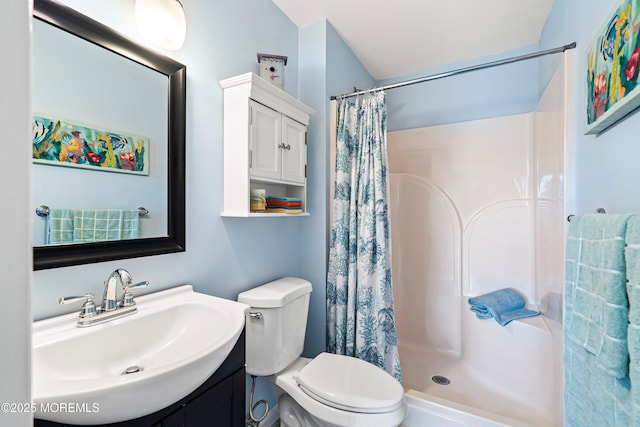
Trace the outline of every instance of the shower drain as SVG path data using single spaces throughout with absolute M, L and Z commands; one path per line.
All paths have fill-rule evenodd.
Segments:
M 446 385 L 450 384 L 450 380 L 447 378 L 443 376 L 437 375 L 435 375 L 431 378 L 433 382 L 439 385 Z

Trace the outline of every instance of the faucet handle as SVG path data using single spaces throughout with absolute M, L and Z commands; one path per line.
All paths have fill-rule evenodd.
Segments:
M 130 306 L 135 305 L 134 298 L 131 289 L 149 286 L 149 281 L 143 281 L 129 286 L 125 286 L 124 291 L 120 305 L 122 307 L 126 307 Z
M 63 297 L 58 300 L 60 305 L 64 305 L 74 303 L 80 301 L 84 301 L 80 312 L 79 317 L 83 318 L 88 317 L 94 317 L 97 313 L 97 308 L 95 303 L 93 299 L 95 295 L 92 293 L 88 293 L 83 296 L 75 296 Z

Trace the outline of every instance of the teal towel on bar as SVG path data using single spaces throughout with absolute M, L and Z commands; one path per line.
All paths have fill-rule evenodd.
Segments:
M 521 296 L 513 289 L 506 288 L 468 299 L 470 306 L 470 310 L 474 312 L 479 319 L 487 319 L 493 317 L 502 327 L 514 320 L 527 317 L 538 316 L 540 312 L 526 309 L 526 303 L 523 297 Z
M 73 229 L 74 211 L 71 209 L 50 209 L 47 219 L 46 228 L 46 244 L 56 244 L 73 243 Z
M 627 326 L 629 314 L 629 308 L 626 291 L 626 266 L 624 254 L 625 237 L 627 224 L 630 215 L 589 214 L 574 216 L 570 223 L 567 241 L 565 295 L 565 336 L 594 355 L 596 365 L 607 373 L 618 378 L 625 378 L 628 374 Z
M 569 424 L 575 427 L 611 427 L 636 425 L 637 411 L 632 403 L 631 391 L 634 387 L 628 372 L 629 353 L 627 342 L 629 307 L 626 290 L 627 264 L 625 260 L 625 242 L 631 215 L 590 214 L 574 216 L 571 221 L 566 246 L 565 281 L 564 358 L 564 399 L 565 417 Z
M 103 209 L 105 210 L 83 209 L 74 211 L 74 217 L 73 242 L 91 242 L 115 240 L 138 238 L 138 231 L 139 215 L 137 210 Z
M 139 222 L 140 214 L 138 210 L 123 210 L 122 225 L 122 230 L 121 239 L 135 239 L 139 237 Z
M 565 417 L 571 427 L 627 427 L 640 425 L 631 421 L 636 415 L 630 404 L 631 395 L 630 391 L 632 387 L 628 377 L 618 379 L 596 366 L 594 355 L 579 345 L 570 340 L 565 340 L 564 353 L 564 411 Z
M 633 412 L 635 416 L 634 423 L 628 425 L 640 425 L 640 309 L 640 215 L 634 215 L 629 219 L 627 227 L 625 256 L 627 267 L 627 290 L 630 308 L 629 317 L 628 340 L 630 365 L 629 366 L 629 376 L 632 384 L 631 391 L 631 401 Z

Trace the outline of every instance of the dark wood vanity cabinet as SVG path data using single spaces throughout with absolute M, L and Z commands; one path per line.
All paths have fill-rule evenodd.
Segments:
M 245 360 L 245 333 L 243 332 L 233 349 L 227 358 L 214 374 L 197 389 L 183 399 L 160 411 L 137 419 L 104 425 L 101 427 L 240 427 L 245 425 L 245 399 L 246 389 Z M 34 427 L 59 427 L 67 425 L 49 421 L 34 419 Z M 130 403 L 135 406 L 135 401 Z
M 155 427 L 194 427 L 227 426 L 244 426 L 244 397 L 240 405 L 234 405 L 234 400 L 238 394 L 244 395 L 245 374 L 243 368 L 223 380 L 186 403 L 181 407 L 152 426 Z M 240 411 L 236 410 L 236 406 L 240 407 Z

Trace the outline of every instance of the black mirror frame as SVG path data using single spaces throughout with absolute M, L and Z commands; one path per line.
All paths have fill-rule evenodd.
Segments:
M 38 19 L 163 74 L 168 77 L 168 211 L 167 237 L 160 237 L 54 246 L 34 246 L 33 257 L 33 269 L 38 270 L 99 262 L 179 252 L 185 251 L 185 140 L 186 114 L 186 66 L 177 62 L 172 59 L 143 47 L 108 27 L 68 7 L 51 0 L 34 0 L 33 17 Z

